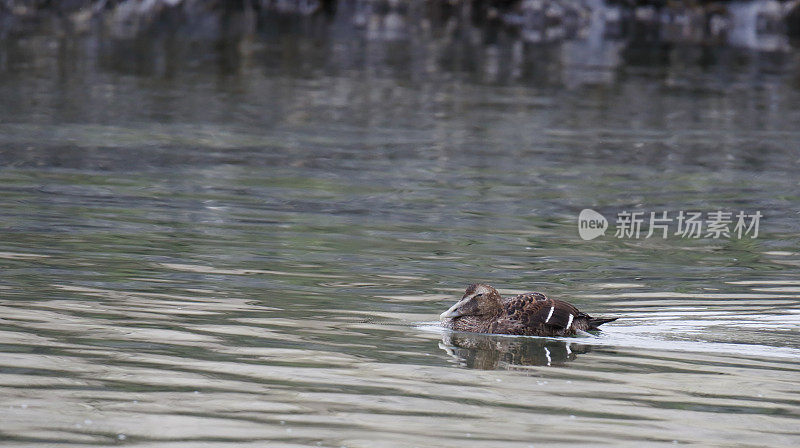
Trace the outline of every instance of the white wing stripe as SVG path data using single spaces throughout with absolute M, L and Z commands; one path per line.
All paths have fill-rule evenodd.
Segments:
M 552 316 L 554 311 L 555 306 L 551 306 L 549 313 L 545 321 L 545 323 L 548 323 Z
M 566 328 L 569 329 L 573 321 L 574 317 L 571 313 L 569 316 L 568 324 L 567 322 Z

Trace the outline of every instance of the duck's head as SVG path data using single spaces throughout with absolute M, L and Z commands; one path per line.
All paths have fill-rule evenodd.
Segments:
M 491 286 L 484 284 L 473 284 L 468 286 L 462 298 L 454 305 L 440 315 L 440 320 L 453 319 L 466 316 L 473 316 L 487 318 L 493 317 L 502 310 L 501 297 L 499 293 Z

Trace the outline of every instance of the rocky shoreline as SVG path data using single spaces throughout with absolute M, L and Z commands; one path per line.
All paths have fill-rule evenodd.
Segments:
M 443 36 L 467 28 L 479 31 L 483 40 L 491 40 L 500 32 L 529 43 L 550 42 L 600 34 L 612 38 L 629 36 L 651 40 L 704 43 L 726 42 L 736 46 L 772 51 L 787 48 L 792 38 L 800 34 L 800 1 L 757 0 L 752 2 L 583 1 L 530 0 L 104 0 L 0 0 L 0 38 L 24 35 L 51 28 L 62 34 L 82 34 L 98 28 L 116 38 L 131 38 L 153 32 L 182 32 L 201 38 L 221 38 L 220 33 L 244 34 L 275 27 L 276 20 L 305 27 L 309 23 L 337 23 L 342 32 L 359 33 L 371 40 L 397 40 L 417 35 L 421 31 Z M 460 37 L 472 38 L 463 32 Z

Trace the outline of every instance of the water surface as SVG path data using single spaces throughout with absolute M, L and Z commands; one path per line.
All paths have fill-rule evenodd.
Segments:
M 6 446 L 73 446 L 123 444 L 150 446 L 475 446 L 609 445 L 796 446 L 800 443 L 800 280 L 798 168 L 800 83 L 797 54 L 721 46 L 607 44 L 609 58 L 583 64 L 577 42 L 527 47 L 518 63 L 502 56 L 515 53 L 514 42 L 458 48 L 444 40 L 375 40 L 289 31 L 252 37 L 245 52 L 203 41 L 121 41 L 94 36 L 36 36 L 2 41 L 0 77 L 0 435 Z M 507 294 L 536 290 L 570 301 L 591 314 L 621 317 L 594 338 L 551 339 L 472 335 L 443 331 L 433 321 L 474 281 L 488 281 Z M 622 210 L 760 211 L 764 216 L 757 239 L 616 239 L 612 231 L 592 242 L 579 239 L 575 220 L 583 208 L 593 208 L 611 219 Z

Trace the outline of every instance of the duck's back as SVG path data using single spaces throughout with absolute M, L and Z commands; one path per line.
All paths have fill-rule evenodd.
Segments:
M 574 334 L 576 330 L 587 330 L 590 316 L 580 311 L 572 305 L 563 301 L 548 298 L 543 294 L 534 292 L 503 299 L 504 313 L 496 322 L 492 332 L 506 334 L 546 336 L 564 336 Z

